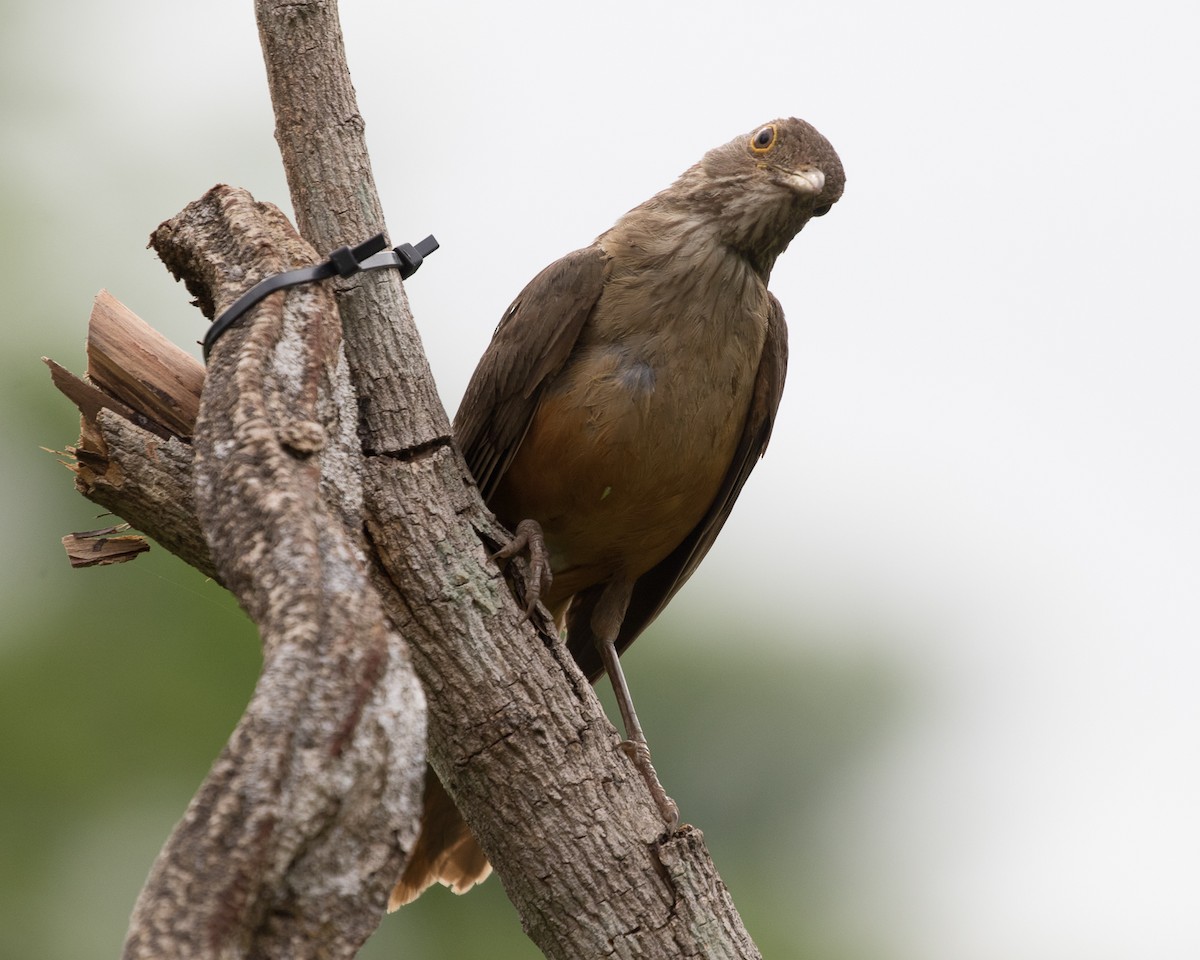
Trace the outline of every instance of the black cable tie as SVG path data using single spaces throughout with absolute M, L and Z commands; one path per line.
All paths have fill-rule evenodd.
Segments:
M 399 268 L 402 279 L 408 279 L 423 263 L 424 259 L 439 248 L 439 242 L 431 235 L 415 244 L 402 244 L 393 249 L 380 252 L 361 264 L 363 270 L 392 266 Z
M 360 267 L 358 262 L 355 258 L 354 253 L 348 246 L 343 246 L 332 252 L 329 258 L 339 276 L 348 277 L 359 271 Z
M 344 246 L 332 252 L 325 261 L 315 265 L 288 271 L 265 278 L 245 292 L 211 324 L 203 341 L 203 355 L 206 362 L 213 346 L 218 338 L 250 309 L 272 293 L 305 283 L 316 282 L 334 276 L 348 277 L 362 271 L 391 267 L 399 268 L 402 279 L 408 279 L 420 267 L 424 259 L 439 248 L 437 240 L 431 235 L 415 244 L 402 244 L 392 250 L 386 250 L 387 243 L 385 235 L 381 233 L 352 248 Z

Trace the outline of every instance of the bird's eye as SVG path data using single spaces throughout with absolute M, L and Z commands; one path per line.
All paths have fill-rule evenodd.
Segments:
M 777 138 L 777 133 L 776 128 L 773 124 L 765 126 L 757 131 L 750 140 L 750 149 L 755 153 L 761 154 L 769 151 L 773 146 Z
M 827 203 L 815 207 L 812 214 L 813 217 L 820 217 L 826 215 L 831 209 L 833 203 Z

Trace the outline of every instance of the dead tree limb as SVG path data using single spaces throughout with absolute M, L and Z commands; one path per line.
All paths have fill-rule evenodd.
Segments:
M 535 636 L 486 559 L 483 544 L 500 537 L 452 443 L 408 309 L 392 312 L 403 296 L 396 279 L 385 276 L 340 298 L 347 355 L 361 402 L 367 524 L 385 576 L 396 590 L 380 589 L 393 620 L 409 641 L 430 701 L 430 759 L 490 857 L 531 936 L 547 956 L 757 956 L 695 830 L 664 840 L 656 810 L 591 690 L 555 638 Z M 333 3 L 258 0 L 257 8 L 280 145 L 301 230 L 310 239 L 330 247 L 366 236 L 383 224 Z M 349 158 L 354 177 L 329 178 L 330 156 Z M 372 293 L 388 286 L 396 288 L 382 309 L 371 307 Z M 332 210 L 343 232 L 328 234 Z M 314 143 L 332 148 L 324 157 Z
M 664 836 L 660 815 L 592 691 L 558 638 L 525 619 L 487 553 L 506 536 L 488 513 L 454 445 L 397 278 L 376 273 L 336 285 L 344 335 L 344 366 L 324 291 L 313 288 L 270 297 L 216 347 L 196 435 L 194 475 L 196 516 L 211 546 L 211 564 L 263 628 L 265 671 L 242 723 L 156 865 L 134 915 L 129 956 L 349 956 L 373 926 L 416 822 L 402 823 L 413 728 L 403 709 L 420 702 L 398 679 L 405 657 L 376 618 L 380 609 L 409 644 L 429 701 L 429 759 L 475 831 L 530 935 L 547 957 L 758 957 L 695 829 Z M 257 7 L 280 144 L 302 233 L 324 251 L 383 229 L 332 0 L 259 0 Z M 227 188 L 212 192 L 156 233 L 156 247 L 211 315 L 261 276 L 317 257 L 288 236 L 274 212 Z M 217 842 L 240 853 L 221 862 L 211 856 Z M 323 608 L 334 585 L 347 591 L 330 610 Z M 296 669 L 307 679 L 291 686 L 283 678 Z M 105 407 L 94 420 L 123 419 Z M 202 901 L 181 902 L 184 888 Z
M 276 134 L 300 234 L 322 253 L 363 240 L 387 229 L 371 168 L 361 117 L 346 61 L 336 0 L 256 0 L 256 13 L 276 123 Z M 393 456 L 449 442 L 450 430 L 399 276 L 393 271 L 377 271 L 338 284 L 338 305 L 342 316 L 347 357 L 351 365 L 362 417 L 359 424 L 364 450 Z
M 228 744 L 159 857 L 135 908 L 126 947 L 126 957 L 190 956 L 351 957 L 376 927 L 381 907 L 413 835 L 423 770 L 424 703 L 402 644 L 389 627 L 371 580 L 361 538 L 361 475 L 354 442 L 354 409 L 341 353 L 336 309 L 328 290 L 315 286 L 264 301 L 243 326 L 227 334 L 206 380 L 195 435 L 195 510 L 221 577 L 260 627 L 265 663 L 252 700 Z M 152 239 L 163 260 L 205 301 L 220 309 L 235 300 L 250 278 L 270 275 L 317 259 L 275 208 L 255 203 L 242 191 L 218 187 L 159 228 Z

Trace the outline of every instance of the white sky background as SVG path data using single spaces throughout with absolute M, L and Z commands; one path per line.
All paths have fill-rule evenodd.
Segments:
M 839 880 L 859 892 L 850 921 L 903 960 L 1090 960 L 1200 957 L 1199 613 L 1197 241 L 1200 97 L 1195 4 L 934 3 L 410 4 L 342 1 L 349 55 L 394 241 L 436 233 L 443 246 L 408 287 L 442 395 L 452 411 L 504 305 L 541 266 L 585 243 L 716 145 L 781 114 L 808 118 L 836 145 L 848 171 L 845 200 L 796 238 L 771 281 L 790 319 L 790 379 L 772 444 L 713 555 L 678 602 L 735 601 L 776 621 L 882 624 L 905 645 L 886 651 L 921 691 L 918 715 L 855 784 L 840 827 L 862 838 Z M 182 343 L 199 337 L 198 320 L 152 258 L 136 256 L 152 226 L 220 180 L 286 206 L 249 2 L 222 0 L 198 6 L 141 1 L 19 13 L 35 41 L 19 53 L 56 103 L 52 114 L 15 113 L 9 128 L 34 190 L 56 193 L 66 233 L 96 243 L 81 303 L 101 286 L 149 290 L 132 305 Z

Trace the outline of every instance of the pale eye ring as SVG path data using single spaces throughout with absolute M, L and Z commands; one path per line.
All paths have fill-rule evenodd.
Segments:
M 777 131 L 774 124 L 769 124 L 759 129 L 752 137 L 750 141 L 750 149 L 756 153 L 767 153 L 774 145 L 777 138 Z

